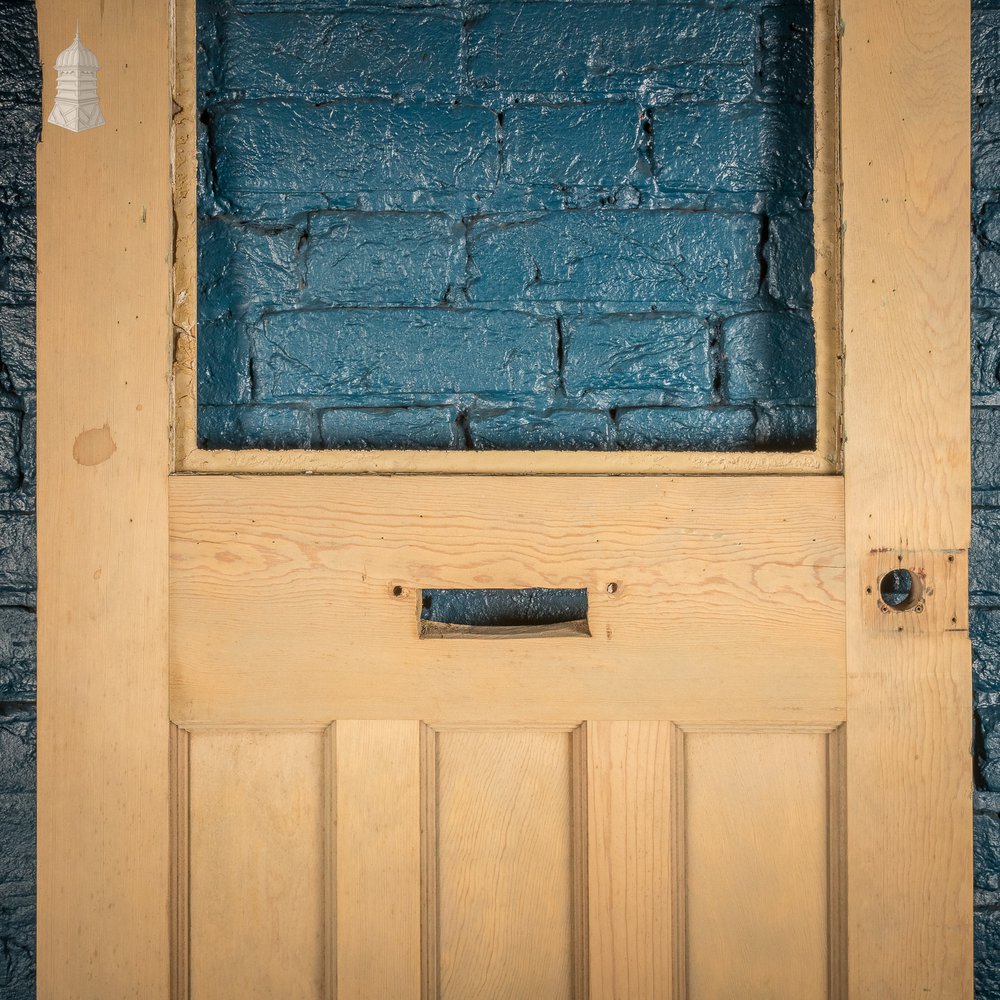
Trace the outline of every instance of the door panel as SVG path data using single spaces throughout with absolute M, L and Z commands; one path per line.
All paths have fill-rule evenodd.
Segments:
M 577 917 L 585 903 L 577 873 L 583 833 L 574 801 L 583 745 L 579 728 L 513 728 L 431 731 L 433 774 L 428 776 L 427 828 L 428 854 L 426 927 L 429 939 L 428 995 L 448 1000 L 534 996 L 569 999 L 580 995 L 575 973 L 583 974 L 581 929 Z
M 180 943 L 189 956 L 187 977 L 191 997 L 233 998 L 322 997 L 325 977 L 324 952 L 324 818 L 325 785 L 323 732 L 294 730 L 272 732 L 202 729 L 180 735 L 186 746 L 186 768 L 187 819 L 187 939 Z
M 695 732 L 686 734 L 684 743 L 688 990 L 690 999 L 743 996 L 764 997 L 827 997 L 831 940 L 830 885 L 831 861 L 830 810 L 843 776 L 828 773 L 828 733 L 761 731 L 746 733 Z
M 175 781 L 183 826 L 177 839 L 177 974 L 183 998 L 273 997 L 436 998 L 447 1000 L 591 999 L 764 997 L 797 1000 L 842 997 L 843 829 L 839 821 L 844 775 L 839 763 L 843 730 L 679 728 L 668 722 L 597 722 L 540 726 L 421 725 L 416 722 L 338 721 L 323 729 L 195 727 L 178 731 Z

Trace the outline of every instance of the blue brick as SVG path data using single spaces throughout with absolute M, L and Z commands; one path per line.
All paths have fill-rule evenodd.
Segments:
M 712 403 L 715 373 L 710 346 L 710 330 L 707 322 L 696 317 L 630 317 L 614 316 L 562 321 L 565 343 L 564 383 L 567 394 L 589 408 L 655 405 L 696 406 Z
M 981 243 L 973 258 L 973 276 L 972 299 L 974 306 L 989 309 L 1000 309 L 1000 248 Z
M 648 140 L 642 129 L 639 107 L 634 103 L 601 103 L 596 105 L 555 107 L 543 105 L 524 105 L 507 110 L 504 115 L 502 181 L 510 185 L 541 186 L 560 190 L 583 187 L 603 190 L 616 188 L 649 173 L 648 162 L 641 152 Z
M 222 17 L 213 12 L 206 11 L 206 3 L 196 3 L 196 58 L 197 102 L 198 108 L 204 108 L 216 98 L 219 88 L 218 73 L 221 60 L 222 42 L 220 35 Z
M 237 221 L 241 221 L 233 208 L 219 193 L 217 153 L 217 133 L 216 120 L 210 110 L 204 110 L 200 116 L 196 127 L 197 173 L 196 181 L 198 213 L 201 220 L 223 215 L 232 214 Z
M 761 75 L 761 93 L 771 100 L 795 101 L 805 105 L 813 104 L 813 42 L 812 3 L 767 8 L 761 14 L 763 47 Z
M 655 174 L 658 186 L 663 189 L 688 192 L 769 192 L 803 196 L 812 189 L 813 156 L 811 110 L 797 106 L 748 103 L 721 106 L 678 103 L 652 109 Z
M 1000 409 L 992 407 L 974 407 L 972 411 L 972 480 L 974 489 L 1000 489 Z
M 8 388 L 15 393 L 21 394 L 34 388 L 35 378 L 35 311 L 33 305 L 13 306 L 0 306 L 0 363 L 9 382 Z
M 199 0 L 198 5 L 199 9 L 208 13 L 246 14 L 265 13 L 282 13 L 295 16 L 308 13 L 327 13 L 333 5 L 330 0 Z M 459 9 L 465 0 L 336 0 L 337 5 L 349 8 L 355 7 L 372 8 L 395 8 L 408 9 L 416 7 L 449 7 Z
M 975 953 L 975 988 L 977 999 L 986 1000 L 1000 996 L 1000 910 L 977 911 L 974 915 Z
M 796 308 L 808 311 L 812 304 L 812 278 L 814 271 L 813 215 L 809 210 L 787 215 L 778 215 L 770 219 L 768 238 L 764 246 L 764 252 L 767 263 L 767 285 L 769 294 L 780 303 Z
M 38 108 L 41 79 L 38 57 L 37 26 L 35 4 L 26 0 L 6 0 L 3 7 L 2 44 L 0 48 L 0 90 L 20 105 L 30 110 Z M 35 137 L 36 126 L 21 132 L 21 136 L 30 141 Z
M 36 723 L 34 710 L 25 706 L 10 713 L 6 706 L 0 712 L 0 793 L 34 793 L 35 784 L 36 746 Z M 0 873 L 9 880 L 12 872 L 9 867 L 2 867 Z
M 17 777 L 23 788 L 16 790 L 0 789 L 0 841 L 5 847 L 0 853 L 0 898 L 26 898 L 32 893 L 35 870 L 35 799 L 34 790 L 35 778 L 34 753 L 26 763 L 18 761 L 13 765 L 24 770 Z M 2 733 L 11 725 L 5 717 L 0 717 L 0 745 L 8 752 L 11 746 Z M 34 746 L 35 734 L 33 724 L 30 730 L 23 738 Z
M 0 302 L 28 303 L 34 300 L 35 274 L 35 216 L 32 210 L 18 210 L 0 215 Z
M 215 169 L 220 199 L 248 217 L 282 219 L 297 212 L 332 208 L 359 209 L 411 207 L 441 202 L 460 207 L 474 204 L 474 193 L 493 189 L 498 169 L 497 120 L 495 113 L 480 107 L 399 105 L 384 103 L 337 102 L 318 106 L 297 101 L 271 100 L 216 108 L 213 114 Z
M 611 5 L 534 2 L 530 3 L 496 3 L 485 6 L 469 27 L 469 70 L 473 89 L 528 93 L 589 94 L 633 93 L 646 82 L 655 86 L 657 79 L 689 64 L 750 66 L 754 63 L 757 27 L 751 11 L 677 4 L 641 4 Z
M 198 297 L 199 320 L 205 322 L 235 318 L 258 318 L 263 312 L 292 306 L 298 302 L 301 281 L 299 247 L 303 232 L 303 227 L 289 227 L 275 230 L 239 224 L 226 220 L 202 220 L 198 235 Z
M 36 1000 L 34 943 L 36 916 L 34 894 L 13 896 L 0 890 L 0 952 L 5 957 L 0 969 L 0 994 L 7 1000 Z M 0 796 L 0 814 L 2 814 L 5 804 Z M 0 844 L 6 839 L 4 832 L 0 831 Z
M 979 813 L 973 816 L 973 835 L 975 888 L 985 890 L 1000 890 L 1000 819 L 996 814 L 986 813 Z
M 756 65 L 751 61 L 737 64 L 683 63 L 660 67 L 638 90 L 645 105 L 661 107 L 676 102 L 713 102 L 720 104 L 745 100 L 753 94 L 757 81 Z
M 617 446 L 616 430 L 608 412 L 568 409 L 539 412 L 523 409 L 510 409 L 497 412 L 474 412 L 469 415 L 468 428 L 473 447 L 477 450 L 575 450 L 598 451 L 614 450 Z
M 331 409 L 322 412 L 320 422 L 322 443 L 325 448 L 356 450 L 381 449 L 449 449 L 461 446 L 462 435 L 459 430 L 454 409 L 443 407 L 409 407 L 378 409 Z
M 972 49 L 972 95 L 994 98 L 1000 93 L 1000 62 L 997 58 L 997 54 L 1000 50 L 1000 9 L 974 11 L 972 15 L 972 35 L 974 42 Z
M 219 322 L 203 322 L 199 324 L 197 350 L 198 388 L 198 401 L 200 405 L 230 405 L 250 402 L 252 393 L 251 360 L 251 338 L 249 328 L 238 320 L 227 319 Z
M 972 315 L 972 394 L 983 401 L 996 396 L 1000 391 L 1000 315 L 982 310 L 974 309 Z
M 755 416 L 753 409 L 732 407 L 695 409 L 657 408 L 621 410 L 617 415 L 617 426 L 620 448 L 630 450 L 711 451 L 747 450 L 752 445 Z
M 256 405 L 240 407 L 226 407 L 204 406 L 198 408 L 198 431 L 199 439 L 205 447 L 279 449 L 312 448 L 317 442 L 318 435 L 316 414 L 308 409 Z
M 972 643 L 974 688 L 978 691 L 1000 692 L 1000 609 L 973 608 L 970 612 L 970 638 Z
M 19 513 L 1 513 L 0 518 L 0 592 L 11 594 L 29 594 L 33 592 L 36 584 L 35 546 L 35 526 L 33 517 Z
M 19 459 L 23 409 L 19 398 L 10 394 L 0 393 L 0 491 L 9 491 L 17 488 L 21 480 L 21 469 Z
M 40 131 L 41 122 L 40 107 L 35 101 L 26 102 L 22 93 L 0 93 L 0 120 L 4 126 L 3 135 L 5 139 L 0 139 L 0 147 L 12 144 L 20 146 L 25 142 L 36 142 Z
M 246 98 L 278 96 L 303 97 L 315 100 L 352 96 L 392 95 L 454 97 L 461 89 L 460 51 L 463 19 L 460 11 L 380 10 L 339 10 L 331 3 L 323 13 L 299 12 L 226 17 L 221 20 L 222 45 L 218 71 L 218 87 Z
M 475 626 L 497 626 L 536 625 L 585 620 L 588 612 L 588 596 L 585 588 L 527 588 L 509 589 L 487 588 L 483 589 L 423 589 L 421 616 L 423 620 Z
M 465 280 L 466 255 L 464 225 L 446 216 L 417 213 L 337 213 L 319 218 L 311 225 L 305 262 L 305 299 L 312 304 L 331 305 L 404 305 L 427 306 L 460 300 Z
M 987 605 L 1000 605 L 1000 559 L 997 554 L 1000 553 L 1000 507 L 974 507 L 972 513 L 972 543 L 970 553 L 970 598 L 974 604 Z
M 766 404 L 757 407 L 757 418 L 754 430 L 755 445 L 758 449 L 780 451 L 796 451 L 809 449 L 815 446 L 816 430 L 816 412 L 813 406 L 777 406 Z
M 480 313 L 435 309 L 347 309 L 279 314 L 266 319 L 266 335 L 255 358 L 255 386 L 261 399 L 308 399 L 319 395 L 327 400 L 376 405 L 382 402 L 442 401 L 457 393 L 498 394 L 506 398 L 529 397 L 555 388 L 555 323 L 519 313 Z
M 976 233 L 989 243 L 995 246 L 1000 245 L 1000 204 L 995 201 L 990 201 L 983 206 L 973 223 Z
M 0 607 L 0 703 L 14 701 L 29 701 L 34 699 L 36 691 L 35 668 L 36 646 L 36 619 L 34 611 L 26 607 Z
M 815 340 L 813 324 L 809 315 L 771 312 L 743 315 L 724 321 L 722 341 L 725 361 L 724 387 L 727 399 L 732 402 L 768 401 L 805 404 L 815 404 Z
M 468 239 L 471 261 L 469 292 L 472 302 L 581 302 L 638 303 L 641 309 L 682 306 L 704 309 L 714 304 L 751 301 L 757 294 L 760 275 L 757 254 L 760 225 L 756 216 L 682 212 L 574 211 L 541 216 L 524 221 L 482 221 L 473 226 Z
M 990 101 L 986 103 L 974 105 L 972 111 L 972 142 L 974 154 L 972 158 L 972 187 L 981 191 L 1000 191 L 1000 102 Z
M 18 146 L 3 146 L 5 134 L 0 134 L 0 148 L 3 152 L 0 156 L 0 216 L 5 216 L 13 212 L 33 209 L 35 205 L 35 176 L 34 147 L 24 143 Z
M 0 994 L 4 997 L 33 997 L 34 953 L 35 819 L 36 724 L 33 710 L 26 709 L 0 715 L 0 869 L 0 952 L 4 959 L 0 964 Z
M 978 775 L 979 789 L 995 793 L 1000 792 L 1000 702 L 995 694 L 978 694 L 975 698 L 975 716 L 977 731 L 976 747 L 977 751 L 976 763 Z
M 36 470 L 36 449 L 37 403 L 34 392 L 25 394 L 22 398 L 23 410 L 21 418 L 18 459 L 22 477 L 21 490 L 33 489 L 37 479 Z

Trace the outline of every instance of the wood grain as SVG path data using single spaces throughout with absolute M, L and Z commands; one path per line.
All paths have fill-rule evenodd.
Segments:
M 433 875 L 435 915 L 427 915 L 431 927 L 436 926 L 436 996 L 443 1000 L 516 1000 L 531 996 L 571 1000 L 579 997 L 573 958 L 579 954 L 577 908 L 585 902 L 574 899 L 576 850 L 574 841 L 583 832 L 574 830 L 573 732 L 527 729 L 450 731 L 436 733 L 436 804 L 433 837 L 437 846 Z
M 824 1000 L 828 997 L 829 897 L 827 736 L 823 734 L 702 732 L 685 734 L 685 818 L 687 921 L 687 996 L 692 1000 L 745 997 L 779 1000 Z
M 546 479 L 274 477 L 175 477 L 172 483 L 171 609 L 172 707 L 175 719 L 209 721 L 324 721 L 333 718 L 418 718 L 457 722 L 589 719 L 791 720 L 837 724 L 844 710 L 841 483 L 835 478 Z M 590 638 L 418 640 L 418 592 L 423 587 L 532 587 L 588 587 Z
M 171 237 L 168 4 L 91 0 L 40 0 L 38 14 L 45 112 L 54 101 L 54 58 L 71 42 L 78 17 L 83 39 L 100 59 L 99 90 L 106 126 L 76 134 L 46 123 L 37 155 L 38 273 L 37 285 L 39 609 L 38 684 L 38 992 L 44 998 L 84 1000 L 164 998 L 169 984 L 169 740 L 167 698 L 167 501 L 170 351 L 170 275 Z
M 680 751 L 676 727 L 664 722 L 591 722 L 586 727 L 588 738 L 587 762 L 589 813 L 589 1000 L 645 1000 L 652 997 L 668 1000 L 685 995 L 677 987 L 678 974 L 674 945 L 680 934 L 683 914 L 678 908 L 682 872 L 674 870 L 676 840 L 683 835 L 681 789 L 677 780 Z
M 325 1000 L 325 801 L 327 783 L 323 731 L 270 731 L 206 729 L 193 731 L 189 737 L 188 811 L 190 1000 L 272 1000 L 276 997 L 293 997 L 299 1000 Z
M 926 566 L 951 553 L 964 582 L 970 522 L 969 353 L 970 11 L 968 1 L 843 0 L 842 149 L 844 204 L 845 455 L 848 581 L 848 648 L 847 802 L 850 995 L 852 999 L 929 996 L 945 1000 L 972 996 L 971 781 L 970 655 L 964 615 L 967 588 L 960 584 L 951 613 L 935 627 L 886 632 L 872 626 L 865 604 L 876 600 L 878 582 L 868 578 L 872 551 L 919 551 Z
M 418 722 L 338 721 L 334 727 L 336 747 L 336 929 L 337 998 L 344 1000 L 421 1000 L 421 774 L 420 727 Z

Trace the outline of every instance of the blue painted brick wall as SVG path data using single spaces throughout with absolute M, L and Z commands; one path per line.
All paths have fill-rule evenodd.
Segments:
M 34 998 L 35 849 L 35 587 L 34 460 L 35 395 L 34 318 L 35 256 L 35 145 L 40 114 L 40 81 L 34 4 L 25 0 L 5 0 L 0 13 L 0 997 L 10 1000 Z
M 810 0 L 738 0 L 734 3 L 579 0 L 510 2 L 354 0 L 200 0 L 198 18 L 200 110 L 199 435 L 208 447 L 796 449 L 814 440 L 814 349 L 810 311 L 812 262 L 812 13 Z
M 972 116 L 973 120 L 972 286 L 973 500 L 973 539 L 970 577 L 971 627 L 974 660 L 976 785 L 974 827 L 976 930 L 976 985 L 978 997 L 1000 997 L 1000 54 L 1000 0 L 973 0 Z

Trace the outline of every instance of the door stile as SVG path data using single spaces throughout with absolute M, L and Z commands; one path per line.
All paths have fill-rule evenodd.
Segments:
M 845 465 L 847 570 L 847 796 L 849 977 L 852 1000 L 926 996 L 947 1000 L 972 996 L 971 677 L 967 621 L 967 556 L 970 526 L 969 358 L 970 12 L 968 0 L 939 0 L 917 4 L 903 0 L 842 0 L 842 159 L 844 206 Z M 896 567 L 910 569 L 925 595 L 903 611 L 881 610 L 878 580 Z
M 46 123 L 37 155 L 38 273 L 37 277 L 39 610 L 38 681 L 38 995 L 49 1000 L 102 1000 L 109 997 L 161 1000 L 169 989 L 169 760 L 167 639 L 167 557 L 171 342 L 170 327 L 171 189 L 169 4 L 39 0 L 38 17 L 45 111 L 53 105 L 55 56 L 71 42 L 78 17 L 82 40 L 99 55 L 99 95 L 107 125 L 78 135 Z

